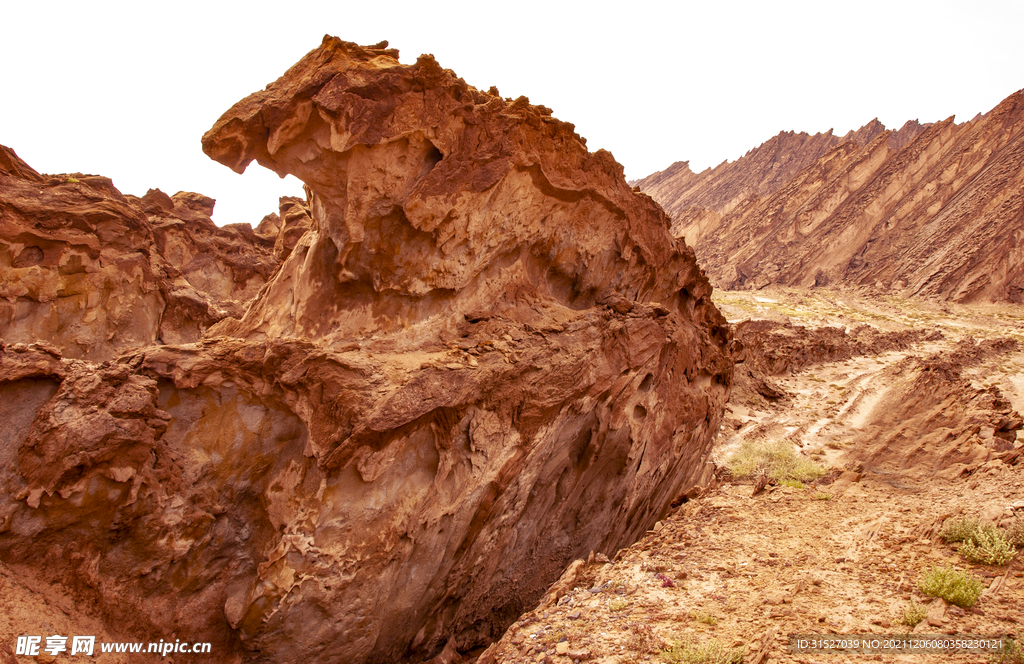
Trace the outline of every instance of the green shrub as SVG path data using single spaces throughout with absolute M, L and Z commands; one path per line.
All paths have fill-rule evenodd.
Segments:
M 981 581 L 965 572 L 958 571 L 951 568 L 933 568 L 919 580 L 918 586 L 922 593 L 934 597 L 940 597 L 950 603 L 965 608 L 973 605 L 981 595 L 984 586 Z
M 992 655 L 989 661 L 993 664 L 1024 664 L 1024 647 L 1019 640 L 1011 638 L 1004 638 L 1001 650 L 997 653 Z
M 1007 539 L 1011 545 L 1017 548 L 1024 548 L 1024 519 L 1018 517 L 1009 528 L 1006 533 Z
M 912 601 L 910 607 L 904 608 L 901 619 L 901 623 L 910 627 L 914 627 L 922 621 L 927 616 L 927 611 L 925 607 Z
M 801 482 L 797 480 L 787 479 L 782 479 L 779 483 L 784 486 L 790 487 L 796 489 L 804 489 L 805 485 Z
M 717 618 L 709 612 L 702 610 L 691 612 L 690 616 L 695 620 L 702 623 L 713 626 L 717 624 Z
M 959 551 L 964 558 L 971 562 L 992 565 L 1004 565 L 1012 559 L 1016 552 L 1003 532 L 993 527 L 981 529 L 970 538 L 962 543 Z
M 744 648 L 729 648 L 714 640 L 700 644 L 690 641 L 677 640 L 670 648 L 662 650 L 660 654 L 663 660 L 671 664 L 742 664 L 745 652 Z
M 970 562 L 994 565 L 1003 565 L 1010 561 L 1015 554 L 1015 546 L 1022 546 L 1017 542 L 1024 539 L 1024 525 L 1019 525 L 1019 521 L 1014 523 L 1010 530 L 1005 532 L 992 525 L 981 525 L 977 519 L 959 517 L 945 521 L 939 536 L 947 543 L 961 542 L 959 553 Z
M 958 517 L 953 519 L 949 519 L 945 522 L 939 534 L 945 543 L 950 543 L 963 542 L 968 540 L 980 529 L 980 525 L 977 519 L 970 519 L 963 517 Z
M 764 442 L 748 441 L 743 442 L 738 450 L 726 460 L 726 466 L 735 477 L 749 477 L 766 471 L 770 479 L 777 481 L 788 480 L 809 481 L 825 475 L 825 471 L 820 465 L 809 459 L 797 455 L 792 444 L 783 440 Z

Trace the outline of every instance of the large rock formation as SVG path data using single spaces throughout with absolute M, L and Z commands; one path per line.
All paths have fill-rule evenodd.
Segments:
M 275 239 L 259 239 L 247 223 L 218 228 L 210 219 L 215 201 L 199 194 L 180 192 L 171 197 L 156 189 L 141 198 L 121 195 L 108 178 L 91 175 L 42 176 L 18 158 L 13 151 L 0 145 L 0 306 L 0 338 L 10 343 L 46 340 L 67 356 L 101 361 L 111 359 L 129 349 L 156 342 L 177 343 L 196 341 L 209 325 L 229 315 L 241 316 L 244 302 L 252 298 L 273 272 L 279 262 L 272 253 Z
M 1024 90 L 1009 96 L 990 113 L 958 126 L 952 118 L 931 125 L 904 146 L 886 131 L 864 145 L 851 140 L 838 146 L 791 178 L 784 186 L 766 197 L 750 197 L 722 213 L 696 207 L 677 213 L 675 234 L 696 240 L 696 253 L 715 286 L 730 289 L 760 288 L 773 283 L 806 287 L 829 284 L 854 285 L 907 296 L 932 297 L 963 302 L 994 301 L 1024 302 L 1024 266 L 1019 249 L 1024 216 Z
M 279 266 L 240 318 L 223 318 L 196 344 L 142 347 L 155 331 L 110 363 L 65 358 L 50 344 L 0 345 L 0 414 L 5 458 L 0 507 L 0 557 L 11 566 L 27 563 L 89 599 L 121 629 L 210 641 L 226 661 L 410 662 L 487 643 L 542 594 L 568 562 L 595 550 L 611 553 L 634 540 L 666 512 L 672 499 L 701 481 L 732 379 L 727 330 L 691 250 L 673 240 L 660 207 L 630 189 L 610 153 L 589 153 L 570 125 L 552 118 L 548 109 L 476 90 L 426 56 L 406 67 L 385 44 L 366 48 L 328 37 L 280 79 L 231 108 L 202 140 L 207 153 L 241 172 L 251 160 L 305 180 L 310 209 L 291 201 L 258 228 L 257 240 L 277 235 Z M 166 220 L 167 201 L 153 194 L 150 217 L 136 219 L 187 281 L 208 284 L 219 271 L 185 246 L 224 246 Z M 210 297 L 243 297 L 254 291 L 252 251 Z M 202 199 L 185 197 L 172 203 L 205 215 Z

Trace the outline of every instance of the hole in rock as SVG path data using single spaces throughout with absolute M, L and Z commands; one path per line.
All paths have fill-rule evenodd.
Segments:
M 653 374 L 650 373 L 645 376 L 640 385 L 639 388 L 640 391 L 649 391 L 653 383 Z
M 647 409 L 640 405 L 636 405 L 633 413 L 633 417 L 638 420 L 643 420 L 647 415 Z
M 19 268 L 29 267 L 40 264 L 43 260 L 44 255 L 41 248 L 34 246 L 29 246 L 22 250 L 12 263 L 12 267 Z
M 425 157 L 424 162 L 426 166 L 426 172 L 429 172 L 438 163 L 443 160 L 443 155 L 439 149 L 431 144 Z

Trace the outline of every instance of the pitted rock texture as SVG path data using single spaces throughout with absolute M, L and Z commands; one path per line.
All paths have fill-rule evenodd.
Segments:
M 10 343 L 44 340 L 60 348 L 66 356 L 103 361 L 129 349 L 156 342 L 177 343 L 196 341 L 209 325 L 229 315 L 242 316 L 244 302 L 252 298 L 280 263 L 273 255 L 275 239 L 263 240 L 246 223 L 219 228 L 209 219 L 215 201 L 199 194 L 180 192 L 172 198 L 155 189 L 142 198 L 122 195 L 108 178 L 80 174 L 45 176 L 38 174 L 6 147 L 0 154 L 0 338 Z
M 569 561 L 592 550 L 614 551 L 637 537 L 667 509 L 671 500 L 706 477 L 705 459 L 732 380 L 727 327 L 709 299 L 710 289 L 690 251 L 668 234 L 668 219 L 654 203 L 632 192 L 609 153 L 589 153 L 571 125 L 552 119 L 550 110 L 476 90 L 426 56 L 405 67 L 385 45 L 367 48 L 329 38 L 273 84 L 235 105 L 203 139 L 208 154 L 241 172 L 251 160 L 306 182 L 312 225 L 241 320 L 225 320 L 210 331 L 261 344 L 314 343 L 320 359 L 258 372 L 268 386 L 291 384 L 284 399 L 307 427 L 302 452 L 316 464 L 270 485 L 286 495 L 270 519 L 282 536 L 255 579 L 226 598 L 225 612 L 254 658 L 334 658 L 351 662 L 424 660 L 446 647 L 466 650 L 485 644 L 536 599 Z
M 726 210 L 710 211 L 703 207 L 679 211 L 675 217 L 675 233 L 696 240 L 696 254 L 715 286 L 727 289 L 760 289 L 769 284 L 809 287 L 831 284 L 860 287 L 882 293 L 965 302 L 1024 302 L 1024 266 L 1019 252 L 1024 203 L 1024 91 L 1018 91 L 987 113 L 959 126 L 951 118 L 928 126 L 906 145 L 886 131 L 864 145 L 851 141 L 841 144 L 798 173 L 770 196 L 750 197 Z
M 89 329 L 108 340 L 101 353 L 40 323 L 5 328 L 0 354 L 4 459 L 0 511 L 0 558 L 15 569 L 24 564 L 86 599 L 122 631 L 210 640 L 224 661 L 413 662 L 485 645 L 534 602 L 570 561 L 594 550 L 611 553 L 635 540 L 668 511 L 672 500 L 709 477 L 708 455 L 732 382 L 729 332 L 691 251 L 671 237 L 663 210 L 630 189 L 610 153 L 589 153 L 571 125 L 553 119 L 549 110 L 474 89 L 426 55 L 407 67 L 384 44 L 367 48 L 327 38 L 279 80 L 233 107 L 203 139 L 207 153 L 241 171 L 251 159 L 307 183 L 309 207 L 292 203 L 257 231 L 206 227 L 211 201 L 198 195 L 123 197 L 106 181 L 72 177 L 44 186 L 3 174 L 4 209 L 5 269 L 31 246 L 41 247 L 43 261 L 4 272 L 8 290 L 37 277 L 61 298 L 60 271 L 72 252 L 91 270 L 83 299 L 120 288 L 145 320 Z M 256 294 L 242 316 L 192 330 L 176 322 L 180 342 L 202 333 L 199 342 L 158 346 L 174 287 L 195 296 L 197 313 Z M 272 239 L 282 264 L 261 286 Z M 80 311 L 116 311 L 101 297 L 68 308 Z M 29 310 L 42 303 L 32 292 L 12 295 Z M 31 329 L 53 345 L 24 338 Z M 294 245 L 294 228 L 310 227 Z

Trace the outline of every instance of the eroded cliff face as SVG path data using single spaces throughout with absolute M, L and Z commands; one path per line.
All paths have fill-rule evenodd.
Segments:
M 218 228 L 210 219 L 215 201 L 199 194 L 180 192 L 171 197 L 156 189 L 141 198 L 122 195 L 107 177 L 80 174 L 43 176 L 19 159 L 11 149 L 0 148 L 0 338 L 10 343 L 44 340 L 69 357 L 108 361 L 126 350 L 156 342 L 177 343 L 196 341 L 210 324 L 231 315 L 241 316 L 244 302 L 252 298 L 278 265 L 273 253 L 274 240 L 258 238 L 247 223 Z
M 697 254 L 714 285 L 728 289 L 761 288 L 771 283 L 805 287 L 828 284 L 851 285 L 906 296 L 929 297 L 965 302 L 1021 302 L 1024 297 L 1024 265 L 1020 250 L 1024 202 L 1024 91 L 1013 94 L 990 112 L 958 126 L 952 118 L 930 125 L 908 143 L 885 131 L 866 144 L 850 141 L 839 145 L 793 176 L 784 186 L 766 197 L 751 197 L 723 212 L 696 206 L 676 213 L 674 232 L 695 241 Z
M 288 200 L 253 233 L 283 261 L 238 318 L 222 318 L 196 343 L 138 346 L 105 365 L 64 357 L 51 345 L 6 344 L 0 350 L 0 388 L 15 398 L 0 405 L 18 425 L 6 431 L 0 554 L 13 566 L 41 547 L 43 573 L 96 600 L 101 612 L 141 632 L 189 634 L 231 657 L 254 661 L 396 662 L 426 660 L 446 647 L 467 650 L 487 643 L 538 598 L 569 562 L 596 550 L 610 553 L 633 541 L 666 512 L 672 500 L 707 477 L 706 459 L 732 383 L 728 331 L 690 250 L 672 238 L 662 209 L 631 190 L 607 152 L 589 153 L 572 128 L 524 99 L 508 100 L 473 88 L 427 56 L 406 67 L 385 44 L 369 48 L 329 38 L 269 87 L 234 105 L 203 139 L 206 152 L 241 172 L 250 161 L 299 177 L 308 185 L 309 207 Z M 210 282 L 211 297 L 244 297 L 259 288 L 250 257 L 231 262 L 229 280 L 189 247 L 226 245 L 169 219 L 167 196 L 140 202 L 158 249 L 189 284 Z M 200 197 L 169 198 L 177 220 L 180 206 L 207 216 Z

